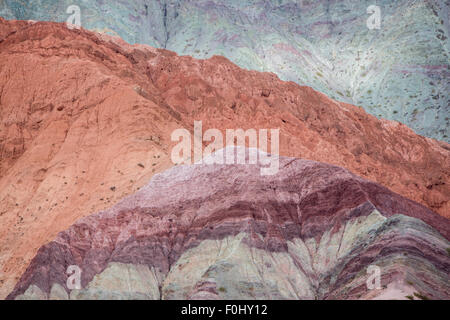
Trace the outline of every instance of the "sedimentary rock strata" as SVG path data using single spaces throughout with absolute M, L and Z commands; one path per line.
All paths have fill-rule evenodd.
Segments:
M 341 168 L 313 161 L 280 157 L 280 172 L 272 176 L 261 176 L 259 165 L 205 165 L 177 166 L 154 176 L 148 185 L 111 208 L 82 219 L 40 249 L 9 298 L 14 299 L 281 299 L 367 299 L 386 298 L 403 299 L 415 293 L 429 299 L 448 299 L 450 295 L 449 277 L 450 265 L 450 222 L 421 205 L 396 194 L 377 184 L 358 177 Z M 81 290 L 68 290 L 66 270 L 70 264 L 81 267 Z M 379 289 L 369 290 L 367 284 L 368 266 L 378 266 L 382 272 Z
M 282 155 L 325 162 L 345 168 L 358 175 L 378 183 L 447 217 L 449 213 L 450 148 L 448 144 L 419 136 L 402 124 L 377 119 L 355 106 L 335 101 L 312 89 L 278 79 L 274 74 L 243 70 L 225 58 L 217 56 L 207 60 L 199 60 L 143 45 L 130 45 L 119 39 L 81 29 L 68 29 L 66 25 L 46 22 L 0 20 L 0 279 L 0 297 L 4 297 L 12 290 L 39 248 L 81 218 L 108 208 L 148 183 L 152 176 L 173 166 L 170 156 L 172 146 L 171 133 L 178 128 L 193 129 L 194 120 L 203 121 L 203 129 L 216 128 L 222 131 L 229 128 L 280 129 L 280 151 Z

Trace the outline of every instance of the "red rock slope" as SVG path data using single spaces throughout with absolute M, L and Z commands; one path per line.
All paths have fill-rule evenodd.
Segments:
M 171 149 L 170 134 L 176 127 L 192 129 L 194 120 L 203 120 L 203 128 L 281 128 L 280 150 L 283 155 L 322 161 L 344 167 L 359 175 L 377 182 L 448 217 L 449 213 L 450 146 L 415 134 L 404 125 L 374 118 L 357 107 L 337 102 L 309 88 L 281 81 L 273 74 L 242 70 L 223 57 L 214 57 L 208 60 L 198 60 L 145 46 L 131 46 L 121 41 L 83 30 L 70 30 L 61 24 L 42 22 L 10 22 L 0 19 L 0 294 L 5 297 L 40 246 L 49 241 L 79 218 L 108 207 L 145 184 L 153 174 L 173 166 L 169 157 Z

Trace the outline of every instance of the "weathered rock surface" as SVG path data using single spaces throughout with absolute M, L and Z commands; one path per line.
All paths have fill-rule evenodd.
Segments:
M 205 165 L 177 166 L 153 177 L 148 185 L 109 209 L 82 219 L 40 249 L 9 298 L 14 299 L 239 299 L 361 299 L 388 298 L 403 299 L 415 294 L 432 299 L 450 299 L 450 221 L 422 206 L 404 198 L 375 183 L 360 178 L 341 168 L 312 161 L 280 157 L 280 172 L 273 176 L 260 176 L 259 165 Z M 71 264 L 81 267 L 81 289 L 68 291 L 66 270 Z M 378 266 L 382 272 L 379 289 L 369 290 L 367 284 L 369 266 Z
M 82 27 L 120 36 L 130 43 L 142 43 L 198 58 L 208 58 L 214 55 L 223 55 L 241 67 L 254 70 L 275 72 L 280 78 L 307 85 L 338 100 L 364 107 L 366 111 L 376 116 L 399 121 L 406 124 L 420 134 L 450 142 L 449 64 L 450 44 L 449 5 L 448 0 L 376 0 L 342 0 L 338 1 L 330 0 L 195 0 L 80 1 L 75 3 L 71 0 L 1 0 L 0 5 L 0 15 L 9 19 L 32 20 L 66 21 L 70 15 L 66 9 L 75 4 L 80 6 Z M 368 9 L 376 4 L 380 11 L 380 29 L 370 30 L 367 26 L 368 19 L 375 12 Z
M 203 129 L 266 128 L 280 128 L 280 151 L 282 155 L 321 161 L 344 167 L 359 175 L 379 183 L 448 217 L 450 205 L 449 198 L 450 148 L 448 144 L 418 136 L 405 126 L 398 123 L 377 119 L 354 106 L 334 101 L 308 87 L 281 81 L 274 74 L 243 70 L 222 57 L 200 60 L 178 56 L 171 52 L 140 45 L 131 46 L 118 39 L 82 30 L 70 30 L 62 24 L 38 22 L 10 22 L 0 19 L 0 288 L 0 297 L 4 297 L 13 287 L 39 248 L 82 217 L 107 208 L 147 183 L 152 175 L 172 166 L 170 134 L 177 128 L 192 129 L 194 120 L 203 120 Z

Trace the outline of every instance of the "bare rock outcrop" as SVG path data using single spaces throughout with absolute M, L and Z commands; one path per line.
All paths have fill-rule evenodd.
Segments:
M 345 168 L 360 176 L 376 182 L 447 217 L 450 211 L 450 148 L 448 144 L 419 136 L 402 124 L 377 119 L 355 106 L 337 102 L 310 88 L 279 80 L 274 74 L 243 70 L 224 58 L 216 56 L 207 60 L 198 60 L 142 45 L 131 46 L 118 39 L 80 29 L 69 30 L 64 24 L 45 22 L 8 21 L 0 19 L 0 293 L 2 298 L 12 289 L 39 248 L 80 218 L 107 208 L 146 184 L 152 176 L 173 166 L 170 156 L 172 143 L 170 136 L 174 129 L 184 128 L 192 131 L 194 120 L 202 120 L 204 129 L 251 128 L 280 128 L 280 151 L 282 155 L 325 162 Z

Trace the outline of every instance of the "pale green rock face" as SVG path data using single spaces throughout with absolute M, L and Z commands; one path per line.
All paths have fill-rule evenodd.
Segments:
M 296 267 L 294 258 L 287 253 L 273 252 L 248 247 L 243 241 L 245 234 L 240 234 L 234 237 L 229 237 L 219 241 L 209 240 L 204 241 L 197 247 L 190 250 L 183 255 L 169 273 L 164 282 L 163 295 L 164 299 L 183 299 L 209 296 L 194 288 L 206 282 L 212 283 L 216 293 L 212 295 L 220 299 L 231 299 L 236 296 L 245 299 L 310 299 L 315 297 L 307 275 Z
M 118 263 L 110 263 L 106 269 L 101 273 L 95 276 L 93 280 L 89 283 L 87 287 L 81 290 L 73 290 L 70 295 L 70 299 L 75 300 L 108 300 L 112 299 L 119 300 L 160 300 L 159 287 L 162 278 L 161 274 L 148 266 Z
M 335 233 L 327 232 L 322 236 L 319 242 L 312 238 L 304 240 L 296 239 L 288 243 L 288 252 L 270 252 L 247 246 L 243 241 L 246 235 L 241 234 L 218 241 L 210 240 L 203 241 L 200 245 L 186 252 L 173 267 L 164 281 L 162 294 L 164 299 L 185 299 L 195 297 L 210 297 L 214 294 L 205 294 L 195 288 L 206 282 L 213 283 L 219 299 L 231 299 L 237 297 L 244 299 L 315 299 L 320 285 L 319 281 L 322 274 L 327 274 L 337 266 L 350 255 L 352 250 L 379 228 L 386 219 L 378 211 L 374 211 L 371 215 L 350 220 Z M 261 235 L 256 235 L 262 239 Z
M 240 66 L 249 69 L 275 72 L 280 78 L 310 86 L 338 100 L 361 106 L 373 115 L 402 122 L 420 134 L 449 142 L 450 86 L 448 5 L 442 0 L 425 1 L 391 0 L 375 1 L 380 10 L 380 29 L 368 29 L 367 21 L 371 15 L 366 11 L 375 2 L 371 0 L 358 1 L 238 0 L 142 0 L 122 2 L 97 0 L 77 2 L 81 9 L 81 24 L 85 28 L 120 36 L 130 43 L 142 43 L 175 51 L 180 54 L 206 59 L 216 54 L 225 56 Z M 27 2 L 16 0 L 2 0 L 0 4 L 0 15 L 6 18 L 59 21 L 64 23 L 70 15 L 65 11 L 74 1 L 32 0 Z
M 63 287 L 59 284 L 54 284 L 51 289 L 49 299 L 52 300 L 68 300 L 69 298 L 69 296 L 64 287 Z
M 40 288 L 35 285 L 31 285 L 25 292 L 24 294 L 20 295 L 15 299 L 17 300 L 47 300 L 48 297 L 47 296 Z

